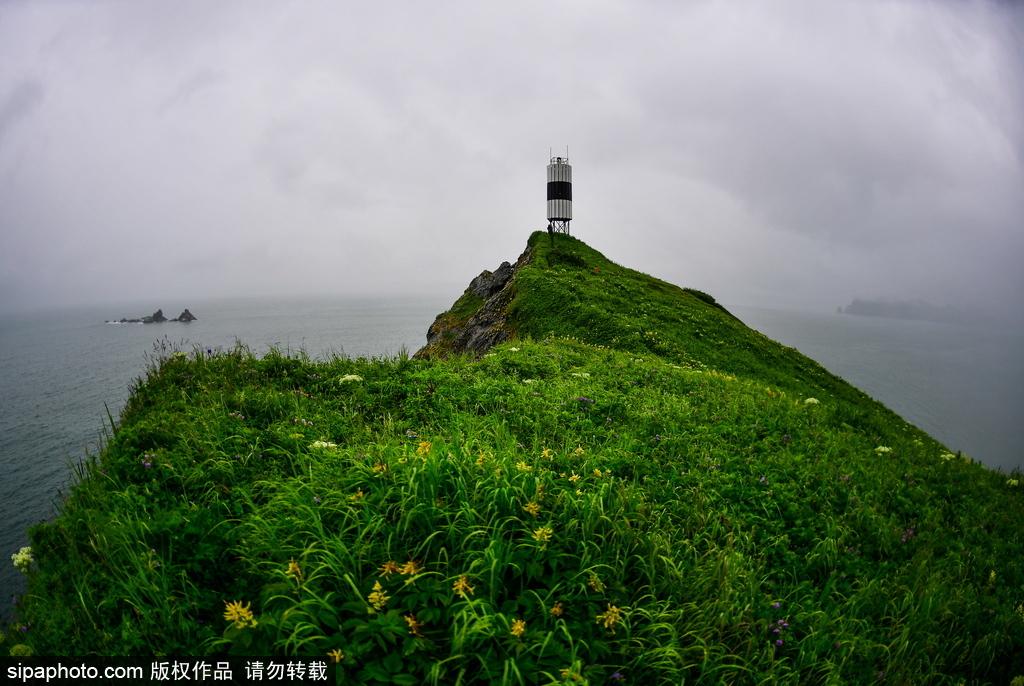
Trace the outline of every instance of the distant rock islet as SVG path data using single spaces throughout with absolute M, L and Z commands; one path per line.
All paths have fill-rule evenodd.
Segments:
M 139 318 L 122 318 L 119 320 L 107 320 L 107 323 L 115 324 L 124 323 L 141 323 L 146 324 L 173 321 L 187 323 L 197 320 L 196 316 L 192 314 L 187 307 L 176 318 L 170 319 L 166 318 L 161 309 L 159 309 L 150 315 Z

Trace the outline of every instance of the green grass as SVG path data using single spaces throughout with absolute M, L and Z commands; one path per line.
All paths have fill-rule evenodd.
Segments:
M 314 361 L 273 353 L 258 359 L 243 348 L 213 355 L 163 356 L 137 386 L 105 451 L 88 461 L 56 519 L 31 531 L 34 556 L 26 594 L 4 648 L 16 639 L 39 654 L 343 654 L 342 672 L 352 683 L 614 683 L 616 673 L 631 683 L 1005 683 L 1024 671 L 1024 489 L 947 449 L 811 361 L 743 326 L 708 297 L 617 266 L 579 241 L 558 235 L 554 248 L 534 234 L 532 261 L 516 273 L 509 322 L 518 338 L 479 358 Z M 256 623 L 225 621 L 225 602 L 247 603 Z M 456 311 L 463 322 L 482 304 L 462 300 Z M 462 576 L 473 592 L 454 590 Z

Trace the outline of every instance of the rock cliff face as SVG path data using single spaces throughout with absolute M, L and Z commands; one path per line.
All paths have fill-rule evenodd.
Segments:
M 514 266 L 505 261 L 493 272 L 486 270 L 473 279 L 463 294 L 449 310 L 439 315 L 428 329 L 427 344 L 416 353 L 414 357 L 424 359 L 460 353 L 472 353 L 479 356 L 495 345 L 507 340 L 512 333 L 507 320 L 508 307 L 514 296 L 515 274 L 519 268 L 530 261 L 532 249 L 528 247 L 519 257 Z

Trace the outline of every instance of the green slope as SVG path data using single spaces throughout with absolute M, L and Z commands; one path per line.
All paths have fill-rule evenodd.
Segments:
M 681 289 L 614 264 L 578 240 L 534 234 L 531 259 L 514 273 L 505 327 L 515 338 L 478 358 L 435 351 L 432 360 L 335 360 L 320 363 L 274 354 L 259 359 L 240 349 L 215 356 L 174 354 L 160 361 L 135 389 L 107 449 L 87 465 L 56 520 L 32 531 L 35 562 L 17 620 L 31 628 L 8 635 L 40 654 L 343 653 L 342 674 L 352 683 L 615 683 L 620 675 L 629 683 L 1006 683 L 1024 671 L 1024 490 L 1004 476 L 956 455 L 811 361 L 745 327 L 703 293 Z M 247 602 L 256 623 L 225 621 L 225 602 Z M 449 323 L 463 325 L 483 303 L 463 299 Z

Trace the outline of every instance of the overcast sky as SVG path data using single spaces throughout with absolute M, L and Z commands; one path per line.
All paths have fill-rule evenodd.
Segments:
M 831 308 L 857 297 L 917 298 L 963 306 L 979 303 L 1019 314 L 1024 286 L 1024 17 L 1021 3 L 908 1 L 380 3 L 296 2 L 0 2 L 0 309 L 94 302 L 152 301 L 154 308 L 190 298 L 239 295 L 459 293 L 477 272 L 518 256 L 530 231 L 545 227 L 545 169 L 550 148 L 569 151 L 574 173 L 574 234 L 622 264 L 711 293 L 726 303 Z

